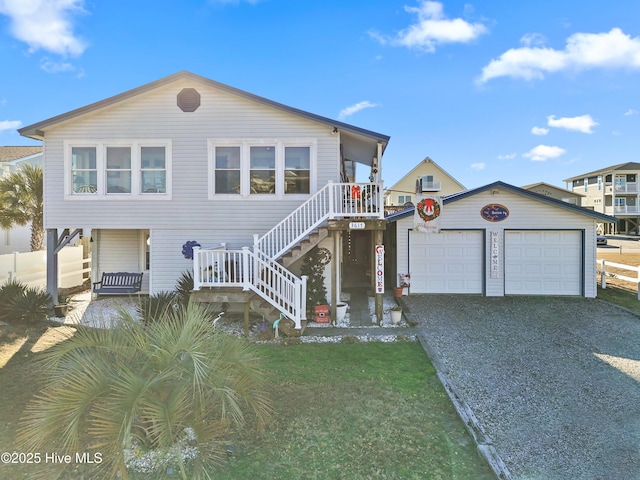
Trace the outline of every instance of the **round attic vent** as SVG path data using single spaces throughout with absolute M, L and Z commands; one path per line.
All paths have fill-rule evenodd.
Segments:
M 180 109 L 184 112 L 195 112 L 200 105 L 200 94 L 193 88 L 184 88 L 178 93 L 177 98 L 177 104 Z

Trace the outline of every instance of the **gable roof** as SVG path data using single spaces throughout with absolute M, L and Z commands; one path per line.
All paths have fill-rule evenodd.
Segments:
M 43 148 L 42 146 L 0 146 L 0 162 L 9 162 L 34 155 L 38 154 L 42 152 Z
M 298 116 L 329 126 L 348 133 L 369 138 L 381 143 L 385 149 L 390 137 L 388 136 L 314 114 L 279 103 L 186 71 L 182 71 L 114 96 L 22 128 L 18 130 L 21 135 L 43 141 L 46 129 L 61 123 L 114 105 L 183 79 L 192 80 L 202 83 L 216 89 Z
M 395 186 L 396 186 L 407 179 L 416 174 L 420 167 L 426 163 L 432 164 L 436 167 L 456 183 L 460 186 L 461 190 L 463 190 L 466 188 L 460 182 L 447 172 L 439 165 L 429 157 L 427 156 L 411 170 L 389 188 L 389 190 L 393 190 Z
M 562 181 L 567 182 L 588 177 L 604 174 L 612 171 L 633 170 L 640 171 L 640 163 L 636 162 L 628 162 L 619 164 L 618 164 L 594 171 L 568 178 Z
M 599 221 L 608 223 L 617 222 L 617 218 L 597 212 L 537 193 L 499 181 L 498 181 L 476 188 L 444 196 L 442 199 L 443 206 L 495 188 L 501 188 L 516 194 L 558 207 L 580 214 L 594 218 Z M 388 222 L 393 222 L 414 214 L 415 207 L 412 206 L 400 212 L 392 214 L 386 218 Z
M 544 187 L 553 189 L 560 192 L 579 197 L 584 197 L 585 195 L 584 193 L 568 190 L 564 188 L 549 184 L 545 182 L 539 182 L 531 184 L 520 187 L 526 190 L 530 190 L 539 187 L 543 186 Z

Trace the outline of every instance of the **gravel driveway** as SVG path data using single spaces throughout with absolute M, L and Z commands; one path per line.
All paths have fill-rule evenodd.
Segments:
M 413 317 L 423 330 L 431 351 L 437 355 L 451 380 L 478 418 L 514 479 L 541 480 L 572 479 L 640 480 L 640 319 L 624 310 L 594 299 L 547 297 L 508 297 L 490 298 L 475 296 L 420 295 L 404 297 Z

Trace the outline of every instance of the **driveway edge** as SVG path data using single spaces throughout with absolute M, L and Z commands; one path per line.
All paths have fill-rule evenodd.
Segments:
M 441 362 L 428 343 L 426 335 L 422 333 L 417 335 L 419 341 L 434 367 L 438 377 L 451 400 L 453 405 L 465 426 L 474 439 L 479 453 L 488 463 L 498 479 L 511 480 L 512 478 L 510 473 L 494 446 L 490 437 L 485 433 L 484 429 L 476 417 L 473 411 L 461 396 L 448 376 Z

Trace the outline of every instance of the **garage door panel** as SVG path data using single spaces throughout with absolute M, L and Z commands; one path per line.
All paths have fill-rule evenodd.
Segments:
M 410 238 L 411 264 L 411 292 L 416 293 L 483 293 L 484 258 L 483 235 L 481 231 L 444 231 L 439 234 L 431 234 L 413 233 Z M 422 255 L 416 254 L 416 252 L 425 253 Z
M 582 250 L 581 231 L 546 231 L 514 232 L 506 231 L 505 236 L 505 294 L 575 295 L 580 295 L 582 287 Z

